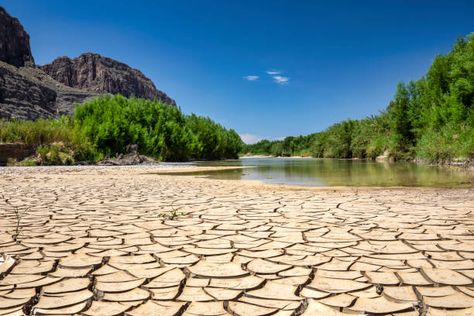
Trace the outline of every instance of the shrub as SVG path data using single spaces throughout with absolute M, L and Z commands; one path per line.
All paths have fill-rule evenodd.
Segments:
M 110 156 L 125 152 L 127 145 L 137 143 L 140 153 L 168 161 L 182 161 L 192 159 L 219 159 L 236 157 L 241 148 L 241 139 L 235 131 L 227 129 L 207 118 L 194 115 L 186 116 L 179 109 L 159 102 L 133 98 L 128 99 L 119 95 L 114 96 L 104 96 L 77 107 L 74 114 L 74 131 L 77 138 L 103 156 Z

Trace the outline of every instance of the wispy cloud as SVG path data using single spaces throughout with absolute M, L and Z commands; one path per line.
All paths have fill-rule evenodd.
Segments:
M 255 75 L 246 75 L 248 76 L 244 76 L 244 79 L 248 81 L 255 81 L 259 79 L 259 76 Z
M 288 84 L 288 83 L 290 79 L 291 78 L 279 75 L 274 75 L 273 78 L 274 82 L 278 83 L 276 84 L 284 85 Z
M 262 139 L 262 138 L 256 135 L 248 133 L 244 133 L 239 135 L 243 142 L 247 144 L 252 144 L 256 143 Z
M 281 71 L 276 70 L 272 69 L 268 70 L 265 72 L 269 75 L 273 75 L 271 76 L 276 75 L 282 74 L 281 73 Z
M 264 72 L 274 81 L 272 82 L 274 82 L 280 85 L 286 85 L 288 84 L 290 79 L 288 76 L 284 76 L 282 71 L 278 70 L 276 70 L 272 68 Z M 243 77 L 244 80 L 249 81 L 255 81 L 260 80 L 260 76 L 256 75 L 247 75 Z

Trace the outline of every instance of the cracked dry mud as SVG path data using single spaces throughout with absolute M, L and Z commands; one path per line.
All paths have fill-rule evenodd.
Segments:
M 0 315 L 19 315 L 213 315 L 319 315 L 374 314 L 415 315 L 474 315 L 474 189 L 295 189 L 240 182 L 152 174 L 154 168 L 87 168 L 65 167 L 61 168 L 0 168 L 0 250 Z M 16 211 L 24 212 L 18 227 L 20 231 L 15 241 Z

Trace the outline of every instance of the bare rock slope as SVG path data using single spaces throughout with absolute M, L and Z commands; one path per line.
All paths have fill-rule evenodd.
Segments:
M 29 36 L 17 18 L 12 17 L 6 12 L 4 8 L 0 7 L 0 60 L 17 67 L 30 66 L 34 66 L 34 59 L 33 59 L 29 43 Z
M 170 104 L 175 105 L 175 101 L 170 98 L 163 92 L 158 90 L 150 79 L 144 76 L 142 72 L 116 60 L 93 53 L 84 53 L 78 57 L 71 59 L 67 57 L 56 58 L 52 63 L 39 67 L 50 76 L 61 83 L 70 87 L 82 89 L 96 93 L 110 93 L 115 94 L 119 93 L 127 97 L 135 96 L 150 99 L 158 99 Z
M 0 61 L 0 118 L 15 119 L 28 119 L 51 118 L 72 113 L 76 104 L 81 103 L 90 98 L 97 96 L 99 94 L 68 87 L 56 81 L 37 68 L 29 67 L 22 67 L 18 68 Z

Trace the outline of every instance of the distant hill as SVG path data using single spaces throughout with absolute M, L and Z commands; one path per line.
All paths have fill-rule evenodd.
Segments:
M 46 65 L 42 66 L 35 65 L 29 42 L 29 35 L 18 20 L 8 14 L 4 8 L 0 6 L 0 118 L 11 119 L 27 119 L 50 118 L 72 113 L 75 105 L 93 97 L 103 94 L 121 94 L 127 97 L 133 96 L 148 99 L 157 99 L 174 106 L 176 102 L 161 91 L 156 88 L 153 82 L 138 70 L 134 69 L 123 63 L 94 53 L 85 53 L 76 58 L 61 57 Z

